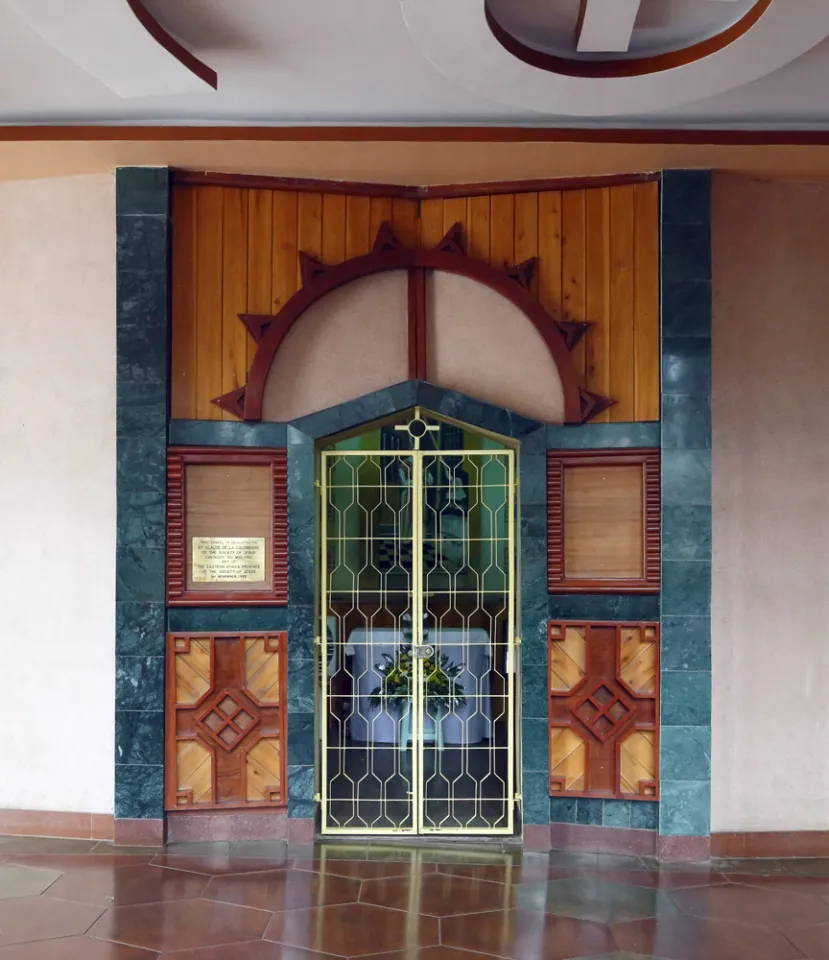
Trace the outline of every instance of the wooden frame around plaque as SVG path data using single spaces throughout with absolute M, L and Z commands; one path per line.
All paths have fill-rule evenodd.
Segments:
M 659 593 L 661 580 L 661 510 L 660 451 L 655 449 L 618 448 L 609 450 L 556 450 L 547 452 L 548 593 Z M 597 573 L 568 576 L 566 560 L 568 542 L 565 530 L 567 523 L 567 505 L 565 473 L 570 468 L 584 468 L 610 471 L 620 467 L 634 467 L 641 471 L 641 517 L 638 535 L 641 566 L 636 575 L 604 575 Z
M 287 568 L 288 546 L 287 511 L 287 450 L 281 449 L 210 448 L 203 447 L 171 447 L 167 455 L 167 604 L 171 606 L 287 605 Z M 188 575 L 189 550 L 187 469 L 193 467 L 265 467 L 271 469 L 268 490 L 270 515 L 262 526 L 262 537 L 244 533 L 239 536 L 199 534 L 199 539 L 234 541 L 243 549 L 242 541 L 249 541 L 247 546 L 250 554 L 257 557 L 254 541 L 263 537 L 266 541 L 266 566 L 270 573 L 265 588 L 253 588 L 244 580 L 210 587 L 195 583 Z

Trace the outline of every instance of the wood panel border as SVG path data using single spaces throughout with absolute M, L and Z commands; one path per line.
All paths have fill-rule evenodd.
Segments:
M 287 492 L 287 449 L 263 449 L 192 447 L 170 447 L 167 453 L 167 543 L 166 574 L 168 606 L 288 605 L 288 515 Z M 270 466 L 272 473 L 272 558 L 273 588 L 265 591 L 236 590 L 202 591 L 187 588 L 186 563 L 187 550 L 185 469 L 187 465 L 223 465 Z
M 617 450 L 552 450 L 547 452 L 548 593 L 659 593 L 661 581 L 661 455 L 657 449 L 621 448 Z M 643 492 L 643 543 L 644 577 L 632 579 L 569 579 L 565 576 L 564 561 L 564 470 L 571 465 L 603 467 L 608 466 L 641 465 L 644 473 Z
M 639 184 L 660 181 L 662 175 L 657 172 L 577 177 L 492 181 L 418 186 L 389 183 L 365 182 L 228 173 L 213 171 L 200 172 L 182 169 L 172 169 L 171 178 L 173 185 L 236 187 L 240 188 L 381 198 L 428 199 L 451 199 L 551 191 L 564 191 Z

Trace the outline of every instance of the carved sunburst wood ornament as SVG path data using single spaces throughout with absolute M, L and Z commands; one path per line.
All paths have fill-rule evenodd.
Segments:
M 334 264 L 326 264 L 305 252 L 298 253 L 302 286 L 275 315 L 239 314 L 240 319 L 258 345 L 246 384 L 212 400 L 222 409 L 247 421 L 261 421 L 264 389 L 272 363 L 287 333 L 307 309 L 334 289 L 369 275 L 395 270 L 406 270 L 408 275 L 408 313 L 409 375 L 411 379 L 428 380 L 426 273 L 431 270 L 464 276 L 488 287 L 508 300 L 523 313 L 539 333 L 557 368 L 564 396 L 564 423 L 583 423 L 607 409 L 614 401 L 581 388 L 569 353 L 590 328 L 588 323 L 559 320 L 548 313 L 529 290 L 538 259 L 532 258 L 504 270 L 466 255 L 462 224 L 455 223 L 436 246 L 429 248 L 407 248 L 400 244 L 388 223 L 384 222 L 378 229 L 371 252 Z

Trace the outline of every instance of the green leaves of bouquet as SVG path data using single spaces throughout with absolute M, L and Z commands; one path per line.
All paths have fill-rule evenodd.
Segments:
M 395 654 L 382 653 L 382 662 L 374 665 L 381 675 L 381 682 L 369 695 L 369 704 L 375 707 L 385 705 L 393 711 L 400 712 L 411 701 L 414 665 L 411 645 L 401 645 Z M 467 703 L 463 685 L 455 681 L 462 671 L 462 666 L 452 662 L 446 654 L 433 654 L 423 659 L 423 672 L 427 710 L 431 713 L 439 712 L 446 713 Z

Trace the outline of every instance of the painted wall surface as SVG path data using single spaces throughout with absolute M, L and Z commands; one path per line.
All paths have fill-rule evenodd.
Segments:
M 712 647 L 713 663 L 712 830 L 717 831 L 829 829 L 829 710 L 826 703 L 829 686 L 829 429 L 829 321 L 829 189 L 826 185 L 755 181 L 731 175 L 715 177 L 713 212 L 713 544 Z
M 6 727 L 0 751 L 0 807 L 109 813 L 113 811 L 115 514 L 115 241 L 114 177 L 102 175 L 2 183 L 0 187 L 0 389 L 4 411 L 0 423 L 0 500 L 2 510 L 0 671 Z

